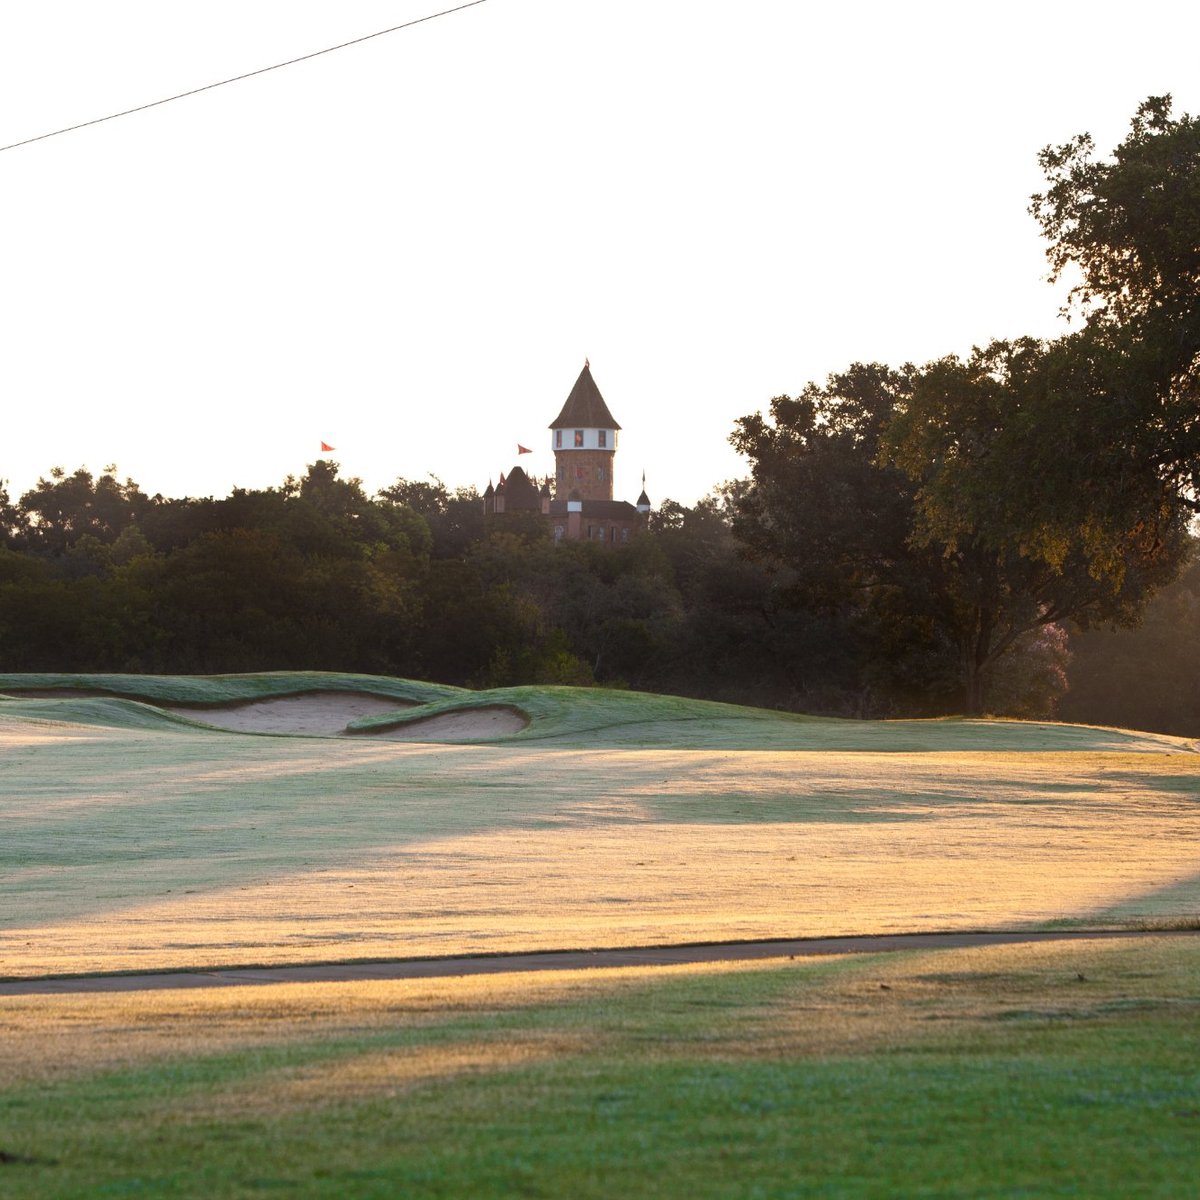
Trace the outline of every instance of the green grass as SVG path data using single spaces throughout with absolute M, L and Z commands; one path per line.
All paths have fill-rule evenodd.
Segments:
M 509 745 L 533 744 L 566 748 L 633 748 L 908 752 L 1169 751 L 1191 746 L 1185 739 L 1097 727 L 1000 720 L 855 721 L 814 717 L 684 698 L 597 688 L 519 687 L 477 691 L 385 677 L 321 672 L 281 672 L 242 675 L 191 677 L 92 674 L 0 675 L 0 692 L 13 697 L 0 705 L 0 713 L 40 720 L 61 720 L 132 728 L 187 723 L 185 718 L 138 708 L 121 700 L 197 705 L 197 718 L 203 720 L 202 707 L 323 691 L 368 692 L 417 704 L 399 716 L 364 717 L 349 726 L 359 734 L 394 729 L 441 714 L 500 706 L 513 709 L 530 719 L 526 729 L 495 740 Z M 19 696 L 26 689 L 103 693 L 116 699 L 73 698 L 37 699 Z
M 150 702 L 157 700 L 182 704 L 225 704 L 322 691 L 368 692 L 409 701 L 425 702 L 468 693 L 455 687 L 371 675 L 311 671 L 307 672 L 272 672 L 203 676 L 170 676 L 111 674 L 0 674 L 0 693 L 30 689 L 100 693 Z
M 479 747 L 411 744 L 369 737 L 256 737 L 179 722 L 148 702 L 111 698 L 0 698 L 4 784 L 0 800 L 0 976 L 640 944 L 820 934 L 1196 920 L 1200 895 L 1200 850 L 1195 815 L 1200 759 L 1172 739 L 1077 727 L 953 721 L 865 723 L 818 720 L 672 698 L 550 687 L 461 694 L 409 710 L 504 702 L 531 713 L 530 732 Z M 207 680 L 89 676 L 5 677 L 0 684 L 156 692 L 155 699 L 257 697 L 342 689 L 421 697 L 420 684 L 304 674 Z
M 982 721 L 848 723 L 631 693 L 554 688 L 468 692 L 396 680 L 310 673 L 188 679 L 117 676 L 0 676 L 0 827 L 0 975 L 68 972 L 889 930 L 1054 924 L 1194 924 L 1200 909 L 1199 761 L 1182 740 L 1081 727 Z M 46 996 L 0 999 L 0 1197 L 473 1197 L 1194 1196 L 1200 1161 L 1200 949 L 1183 934 L 1106 947 L 1077 943 L 667 972 L 620 972 L 437 984 L 285 986 L 95 998 Z M 217 704 L 340 689 L 418 702 L 406 719 L 498 703 L 526 713 L 530 727 L 491 746 L 410 745 L 375 738 L 259 737 L 207 729 L 164 713 L 155 703 Z M 17 697 L 22 686 L 79 692 L 64 698 Z
M 64 1069 L 57 1078 L 0 1090 L 0 1149 L 17 1160 L 0 1165 L 0 1187 L 6 1197 L 247 1197 L 275 1193 L 299 1197 L 590 1197 L 1192 1196 L 1200 1165 L 1200 949 L 1196 941 L 1148 941 L 1116 950 L 1078 945 L 887 956 L 607 980 L 601 974 L 553 1001 L 464 999 L 432 1011 L 418 994 L 406 1005 L 397 990 L 390 1026 L 324 1032 L 232 1053 L 172 1057 L 98 1072 Z M 525 1064 L 454 1068 L 358 1089 L 341 1086 L 344 1068 L 498 1046 L 544 1048 Z M 313 994 L 327 1005 L 337 984 Z

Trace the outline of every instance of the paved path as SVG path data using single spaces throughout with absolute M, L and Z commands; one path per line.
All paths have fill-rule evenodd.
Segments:
M 435 978 L 528 971 L 687 964 L 775 958 L 938 949 L 1070 940 L 1104 940 L 1147 936 L 1147 930 L 986 933 L 940 933 L 851 936 L 580 951 L 566 951 L 266 967 L 239 967 L 227 969 L 29 979 L 0 981 L 0 997 L 16 995 L 115 992 L 280 983 Z M 1152 931 L 1155 936 L 1200 937 L 1200 930 Z

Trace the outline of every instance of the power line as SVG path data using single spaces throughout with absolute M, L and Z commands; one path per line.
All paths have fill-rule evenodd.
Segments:
M 128 109 L 59 129 L 4 146 L 0 147 L 1 152 L 139 112 L 197 94 L 302 62 L 380 37 L 484 3 L 487 0 L 468 0 L 464 3 L 388 28 L 282 62 L 251 71 Z

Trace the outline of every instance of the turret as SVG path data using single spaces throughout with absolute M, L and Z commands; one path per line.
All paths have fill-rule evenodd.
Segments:
M 589 363 L 585 360 L 584 367 L 557 418 L 551 423 L 552 445 L 556 460 L 556 497 L 576 490 L 584 500 L 613 500 L 613 465 L 620 427 L 612 416 L 591 375 Z

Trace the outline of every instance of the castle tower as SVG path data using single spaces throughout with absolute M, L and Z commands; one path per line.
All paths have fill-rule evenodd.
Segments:
M 550 426 L 556 463 L 555 498 L 560 499 L 576 492 L 575 499 L 613 501 L 613 465 L 619 429 L 592 377 L 587 360 L 558 417 Z

